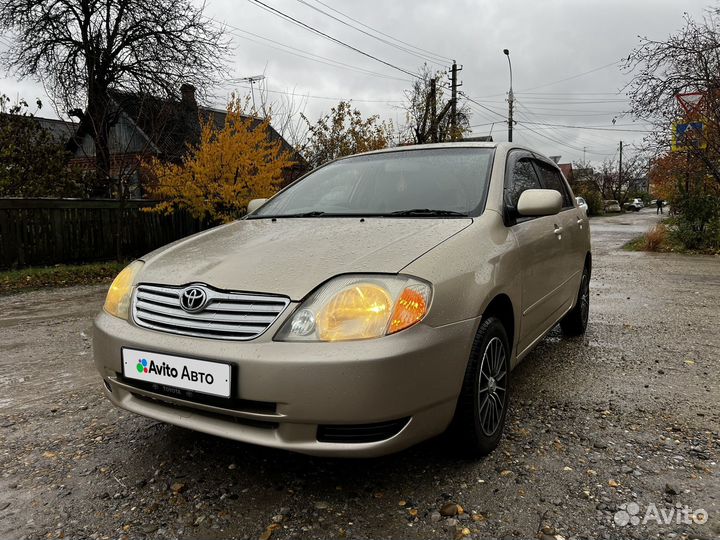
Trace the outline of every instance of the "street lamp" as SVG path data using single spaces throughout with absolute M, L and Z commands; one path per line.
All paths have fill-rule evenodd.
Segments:
M 511 142 L 513 141 L 513 137 L 512 133 L 513 129 L 513 103 L 512 76 L 512 66 L 510 58 L 510 53 L 509 49 L 503 49 L 503 53 L 507 56 L 509 68 L 510 78 L 510 86 L 508 96 L 508 141 Z

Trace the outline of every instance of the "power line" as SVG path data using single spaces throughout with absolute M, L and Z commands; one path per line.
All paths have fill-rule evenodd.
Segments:
M 554 138 L 537 130 L 529 126 L 524 122 L 521 124 L 525 124 L 525 129 L 526 129 L 558 145 L 577 151 L 583 151 L 583 149 L 572 145 L 568 143 Z M 518 116 L 523 118 L 527 118 L 524 114 L 518 111 Z
M 554 85 L 581 77 L 607 68 L 618 64 L 622 62 L 622 60 L 616 60 L 616 61 L 581 73 L 568 77 L 547 83 L 522 90 L 525 92 Z
M 655 130 L 629 129 L 618 129 L 614 127 L 588 126 L 578 126 L 561 124 L 557 124 L 541 122 L 522 122 L 527 124 L 551 127 L 556 127 L 572 129 L 581 129 L 603 131 L 631 132 L 646 133 L 650 133 Z
M 457 92 L 466 99 L 471 102 L 485 110 L 486 110 L 504 119 L 505 115 L 494 110 L 486 106 L 472 98 L 462 91 Z
M 356 52 L 360 54 L 413 77 L 420 79 L 418 75 L 410 71 L 388 62 L 336 38 L 301 21 L 273 7 L 266 4 L 260 0 L 248 0 L 248 1 L 285 20 L 289 21 L 306 29 L 311 32 L 321 36 L 333 42 Z
M 622 95 L 620 91 L 616 92 L 513 92 L 520 95 L 553 96 L 572 96 L 576 95 L 581 96 L 601 96 L 606 95 L 615 96 Z
M 423 60 L 438 64 L 444 66 L 444 64 L 435 59 L 428 56 L 417 53 L 406 47 L 395 44 L 384 38 L 376 36 L 341 19 L 317 7 L 310 4 L 304 0 L 296 0 L 300 3 L 344 25 L 361 33 L 379 41 L 397 49 L 405 52 Z
M 450 58 L 416 46 L 376 29 L 342 12 L 319 0 L 313 0 L 317 3 L 329 9 L 334 12 L 339 14 L 356 23 L 374 32 L 408 47 L 427 54 L 440 60 L 440 63 L 444 62 L 447 63 L 453 60 Z
M 600 139 L 603 143 L 608 139 L 608 135 L 591 132 L 589 133 L 584 133 L 582 137 L 575 136 L 578 141 L 583 144 L 597 144 Z M 523 110 L 526 115 L 530 115 L 531 119 L 524 115 L 522 116 L 529 122 L 531 122 L 540 130 L 547 129 L 557 130 L 559 128 L 546 126 L 547 123 L 538 119 L 538 122 L 532 122 L 534 115 L 525 105 L 524 103 L 519 103 L 519 105 Z
M 304 98 L 338 101 L 351 101 L 361 103 L 402 103 L 404 100 L 363 99 L 349 98 L 344 97 L 324 96 L 311 95 L 300 92 L 292 92 L 277 90 L 272 90 L 265 87 L 264 91 L 279 94 L 296 96 Z M 240 87 L 249 89 L 252 87 L 245 85 L 236 85 Z M 235 80 L 240 80 L 238 79 L 230 79 L 226 81 L 231 83 Z
M 226 23 L 221 23 L 235 31 L 248 34 L 270 43 L 263 43 L 254 39 L 236 33 L 232 31 L 230 33 L 236 37 L 278 50 L 282 52 L 334 67 L 350 70 L 377 77 L 407 82 L 411 82 L 410 80 L 376 72 L 371 70 L 348 64 L 326 57 L 305 51 L 284 43 L 279 42 Z M 278 45 L 278 47 L 270 44 Z

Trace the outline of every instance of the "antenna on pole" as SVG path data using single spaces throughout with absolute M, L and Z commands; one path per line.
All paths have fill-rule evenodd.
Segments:
M 254 76 L 243 77 L 235 79 L 237 81 L 246 81 L 250 83 L 251 87 L 251 91 L 253 106 L 254 111 L 257 112 L 255 101 L 254 92 L 254 83 L 259 82 L 265 79 L 265 75 L 256 75 Z

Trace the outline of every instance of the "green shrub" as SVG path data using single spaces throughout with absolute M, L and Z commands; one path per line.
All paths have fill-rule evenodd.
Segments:
M 600 193 L 596 190 L 590 187 L 580 186 L 576 186 L 575 190 L 575 195 L 584 198 L 588 206 L 588 216 L 596 216 L 604 214 L 604 201 Z
M 669 222 L 671 226 L 670 231 L 670 236 L 687 250 L 716 252 L 720 251 L 720 195 L 708 193 L 685 193 L 673 201 L 674 216 Z

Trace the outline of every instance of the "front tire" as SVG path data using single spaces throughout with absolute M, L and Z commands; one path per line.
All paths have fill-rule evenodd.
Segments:
M 577 298 L 574 308 L 560 321 L 561 329 L 566 336 L 576 336 L 583 335 L 586 331 L 589 315 L 589 309 L 590 295 L 589 288 L 590 274 L 586 265 L 583 272 Z
M 489 317 L 482 321 L 475 338 L 452 425 L 451 432 L 460 453 L 472 457 L 485 456 L 497 447 L 503 432 L 509 399 L 510 348 L 506 331 L 500 320 L 495 317 Z

